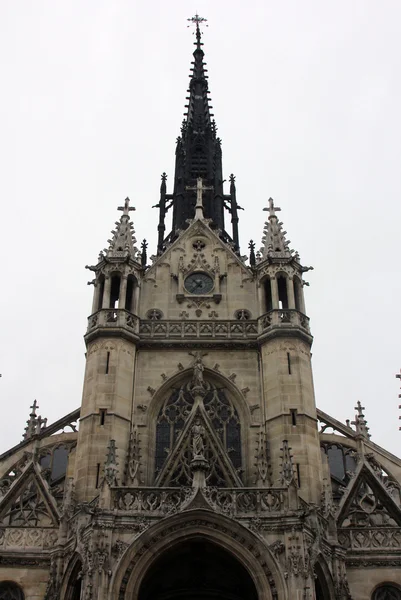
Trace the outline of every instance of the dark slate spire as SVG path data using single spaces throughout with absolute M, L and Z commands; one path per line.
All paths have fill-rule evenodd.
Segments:
M 207 71 L 202 46 L 200 25 L 207 20 L 197 15 L 188 20 L 196 26 L 195 34 L 196 39 L 189 85 L 185 117 L 181 129 L 181 135 L 177 138 L 174 185 L 173 194 L 166 194 L 166 177 L 163 173 L 160 203 L 157 205 L 160 209 L 158 253 L 162 253 L 166 243 L 174 240 L 180 230 L 185 229 L 188 225 L 187 221 L 195 216 L 196 192 L 187 188 L 195 188 L 198 177 L 202 178 L 204 188 L 210 188 L 204 193 L 203 200 L 204 217 L 211 220 L 210 226 L 220 231 L 220 235 L 224 240 L 233 244 L 234 248 L 238 250 L 238 239 L 235 188 L 232 184 L 229 196 L 223 194 L 223 184 L 221 141 L 216 135 L 217 131 L 208 97 Z M 234 234 L 233 240 L 224 229 L 224 207 L 234 210 L 233 218 Z M 173 209 L 172 222 L 172 231 L 164 238 L 164 216 L 171 205 Z M 234 188 L 234 202 L 230 196 Z

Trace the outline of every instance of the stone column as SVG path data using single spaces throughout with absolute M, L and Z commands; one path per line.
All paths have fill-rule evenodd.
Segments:
M 291 309 L 295 309 L 295 302 L 294 287 L 294 283 L 292 278 L 288 277 L 286 277 L 287 294 L 288 300 L 288 308 Z
M 272 304 L 272 308 L 276 310 L 279 309 L 279 302 L 278 287 L 278 283 L 276 277 L 272 277 L 270 281 L 271 281 Z
M 118 307 L 120 309 L 124 309 L 125 307 L 126 300 L 127 284 L 127 276 L 122 276 L 120 282 L 120 289 Z
M 102 308 L 105 309 L 110 308 L 110 301 L 111 283 L 111 279 L 108 275 L 105 279 L 104 292 L 103 297 Z
M 92 314 L 96 312 L 98 310 L 99 292 L 99 283 L 96 281 L 94 284 L 93 304 L 92 305 Z

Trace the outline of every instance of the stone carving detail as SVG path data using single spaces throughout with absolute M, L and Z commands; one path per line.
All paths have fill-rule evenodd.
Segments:
M 221 489 L 213 488 L 205 488 L 205 497 L 214 509 L 231 517 L 245 515 L 253 515 L 266 516 L 270 513 L 277 513 L 284 509 L 286 496 L 283 489 L 265 489 L 267 490 L 252 488 L 231 488 Z
M 11 548 L 25 549 L 34 548 L 44 550 L 53 548 L 57 542 L 58 536 L 58 529 L 44 527 L 24 528 L 13 527 L 11 528 L 4 528 L 0 529 L 0 547 L 4 549 L 13 549 Z
M 139 327 L 139 334 L 142 338 L 161 339 L 200 339 L 204 338 L 227 339 L 256 339 L 258 332 L 257 321 L 196 321 L 187 319 L 176 321 L 141 321 Z
M 269 459 L 268 444 L 265 431 L 261 427 L 259 434 L 258 445 L 256 455 L 256 468 L 257 470 L 255 484 L 265 487 L 268 485 L 271 485 L 271 467 Z
M 235 319 L 240 320 L 250 320 L 251 318 L 251 314 L 249 310 L 245 309 L 238 309 L 240 310 L 236 310 L 234 314 Z
M 371 527 L 366 529 L 356 528 L 352 528 L 340 529 L 338 534 L 339 544 L 349 550 L 376 550 L 384 548 L 401 552 L 401 528 L 397 527 Z
M 163 314 L 161 310 L 153 308 L 153 309 L 148 310 L 146 314 L 146 318 L 152 321 L 157 321 L 162 319 L 163 318 Z
M 139 437 L 138 431 L 136 427 L 131 430 L 128 449 L 127 456 L 126 466 L 124 476 L 124 485 L 138 485 L 140 482 L 140 460 Z
M 115 497 L 115 507 L 120 510 L 127 511 L 133 514 L 143 515 L 147 514 L 157 516 L 164 516 L 168 514 L 173 514 L 179 511 L 184 503 L 193 495 L 194 489 L 189 488 L 171 488 L 131 489 L 127 491 L 119 489 Z M 138 531 L 144 531 L 150 524 L 144 519 L 138 522 Z
M 282 453 L 281 458 L 282 458 L 281 469 L 281 483 L 288 486 L 294 482 L 294 472 L 292 460 L 291 449 L 288 444 L 288 440 L 283 440 L 283 445 L 281 449 Z
M 117 448 L 115 442 L 115 440 L 111 439 L 109 444 L 104 467 L 104 479 L 109 486 L 113 486 L 118 485 L 118 471 L 117 452 L 116 454 Z
M 127 548 L 128 548 L 129 544 L 126 543 L 119 539 L 117 539 L 115 543 L 112 547 L 111 552 L 112 556 L 118 560 L 119 560 Z
M 304 562 L 302 552 L 302 545 L 300 539 L 299 533 L 297 531 L 293 530 L 289 538 L 289 542 L 287 554 L 287 571 L 296 577 L 303 575 L 304 571 Z

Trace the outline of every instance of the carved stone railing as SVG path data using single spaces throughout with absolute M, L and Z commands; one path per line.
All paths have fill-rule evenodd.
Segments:
M 6 528 L 0 528 L 0 550 L 14 551 L 31 550 L 39 551 L 52 549 L 56 545 L 58 538 L 58 530 L 53 528 L 29 528 L 10 527 Z
M 371 527 L 367 528 L 344 528 L 339 530 L 338 535 L 339 544 L 343 546 L 350 552 L 357 551 L 372 551 L 377 552 L 381 550 L 389 552 L 394 551 L 401 552 L 401 528 L 393 527 Z
M 259 332 L 264 333 L 274 328 L 278 328 L 282 329 L 295 327 L 303 329 L 305 332 L 310 333 L 309 318 L 300 311 L 293 309 L 274 309 L 262 315 L 259 319 Z
M 129 512 L 132 516 L 155 517 L 161 517 L 179 512 L 186 509 L 198 492 L 203 496 L 205 506 L 217 512 L 237 517 L 267 517 L 287 512 L 289 508 L 288 488 L 215 488 L 211 487 L 197 490 L 193 488 L 150 488 L 139 487 L 135 488 L 113 488 L 113 505 L 116 510 Z
M 233 339 L 237 340 L 244 339 L 256 339 L 258 332 L 258 328 L 257 321 L 251 320 L 238 321 L 238 320 L 223 321 L 179 320 L 168 321 L 164 320 L 142 320 L 139 326 L 139 334 L 141 338 L 158 339 L 162 339 L 166 338 L 173 339 Z
M 88 317 L 88 333 L 92 332 L 99 328 L 125 328 L 137 334 L 139 321 L 138 317 L 132 313 L 124 309 L 102 309 Z

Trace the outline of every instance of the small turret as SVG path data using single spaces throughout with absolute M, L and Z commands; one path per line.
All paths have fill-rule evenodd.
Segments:
M 100 253 L 97 265 L 85 267 L 95 273 L 95 279 L 88 283 L 94 285 L 94 291 L 92 311 L 89 321 L 87 336 L 92 339 L 94 335 L 98 335 L 103 327 L 125 327 L 128 331 L 133 332 L 135 321 L 133 314 L 136 310 L 138 299 L 138 283 L 146 265 L 146 240 L 142 244 L 142 252 L 135 246 L 136 242 L 134 226 L 130 218 L 130 212 L 136 209 L 130 206 L 130 201 L 127 196 L 123 205 L 117 208 L 123 213 L 119 221 L 115 222 L 115 228 L 112 232 L 112 237 L 108 241 L 109 247 Z

